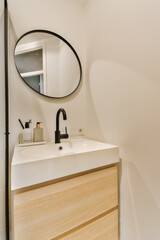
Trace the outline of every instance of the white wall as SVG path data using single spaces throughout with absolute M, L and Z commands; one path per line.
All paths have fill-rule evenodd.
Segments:
M 10 124 L 11 128 L 10 134 L 11 142 L 11 150 L 13 150 L 13 145 L 17 142 L 18 134 L 21 130 L 18 120 L 19 117 L 23 122 L 32 119 L 34 123 L 37 121 L 42 121 L 46 140 L 54 140 L 54 133 L 56 125 L 56 113 L 59 108 L 62 107 L 66 110 L 68 119 L 65 123 L 63 120 L 60 124 L 62 128 L 66 123 L 68 127 L 79 128 L 85 128 L 84 100 L 85 93 L 83 81 L 78 91 L 73 95 L 65 99 L 59 100 L 46 98 L 39 95 L 26 86 L 20 78 L 16 70 L 14 63 L 13 54 L 14 46 L 18 37 L 19 37 L 26 32 L 35 29 L 46 29 L 57 33 L 66 39 L 76 50 L 83 65 L 83 59 L 84 55 L 83 50 L 84 37 L 83 28 L 84 15 L 83 11 L 84 7 L 81 1 L 67 0 L 69 1 L 61 0 L 33 0 L 24 1 L 20 0 L 9 1 L 8 2 L 9 11 L 11 19 L 10 24 L 10 102 L 11 120 Z M 35 124 L 32 125 L 34 128 Z
M 5 162 L 4 143 L 4 134 L 5 130 L 4 123 L 5 122 L 4 115 L 4 5 L 3 1 L 0 1 L 0 86 L 1 84 L 0 89 L 0 240 L 5 240 Z
M 46 62 L 47 82 L 47 95 L 54 96 L 60 96 L 59 91 L 59 84 L 60 86 L 59 79 L 59 52 L 60 54 L 59 45 L 59 41 L 56 41 L 56 43 L 54 37 L 53 39 L 49 39 L 45 44 L 46 48 Z
M 131 0 L 113 1 L 99 0 L 90 0 L 88 2 L 86 18 L 88 23 L 86 41 L 87 39 L 86 54 L 86 74 L 87 86 L 86 90 L 87 104 L 87 132 L 88 136 L 109 142 L 120 146 L 120 155 L 122 163 L 121 196 L 121 240 L 160 240 L 160 234 L 159 228 L 160 222 L 160 176 L 159 172 L 160 166 L 160 64 L 160 1 L 141 0 L 137 1 Z
M 80 72 L 79 65 L 75 55 L 71 49 L 64 43 L 62 45 L 61 43 L 60 49 L 59 68 L 59 75 L 60 87 L 60 91 L 62 95 L 67 95 L 72 92 L 76 89 L 79 82 Z
M 87 109 L 86 113 L 87 135 L 93 138 L 106 141 L 120 146 L 120 155 L 122 163 L 121 194 L 121 240 L 160 240 L 159 230 L 160 208 L 160 179 L 159 174 L 160 164 L 159 160 L 160 152 L 159 144 L 160 128 L 160 112 L 159 108 L 160 98 L 160 70 L 159 65 L 160 47 L 159 43 L 160 35 L 160 4 L 159 0 L 151 1 L 147 0 L 131 1 L 81 0 L 44 0 L 25 1 L 19 0 L 9 1 L 9 6 L 12 10 L 11 17 L 13 24 L 10 35 L 11 64 L 10 73 L 11 99 L 11 144 L 12 148 L 17 139 L 18 134 L 21 130 L 17 119 L 20 118 L 24 121 L 31 118 L 35 121 L 43 121 L 46 135 L 49 140 L 54 137 L 55 119 L 56 110 L 60 107 L 64 107 L 67 111 L 70 125 L 81 127 L 85 126 L 85 102 Z M 82 61 L 82 66 L 86 81 L 86 102 L 84 94 L 84 86 L 72 97 L 62 100 L 54 100 L 41 97 L 28 88 L 20 79 L 14 66 L 12 51 L 17 37 L 30 30 L 35 28 L 47 29 L 58 33 L 68 40 L 77 51 Z M 84 61 L 83 54 L 84 32 L 86 28 L 85 49 L 86 56 Z M 86 22 L 84 22 L 84 13 L 86 13 Z

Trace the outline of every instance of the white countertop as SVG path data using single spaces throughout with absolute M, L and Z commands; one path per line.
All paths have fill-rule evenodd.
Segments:
M 59 144 L 56 144 L 52 142 L 41 145 L 25 146 L 15 146 L 14 152 L 12 160 L 11 179 L 11 190 L 14 190 L 25 187 L 40 183 L 54 179 L 96 168 L 119 162 L 119 151 L 117 146 L 80 137 L 81 138 L 76 138 L 64 140 Z

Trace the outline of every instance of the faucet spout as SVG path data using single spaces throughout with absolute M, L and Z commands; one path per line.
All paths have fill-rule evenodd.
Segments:
M 61 111 L 63 115 L 63 120 L 67 120 L 67 116 L 65 110 L 62 108 L 61 108 L 57 111 L 56 120 L 56 131 L 59 131 L 59 118 Z
M 61 108 L 57 111 L 56 120 L 56 124 L 55 139 L 55 143 L 60 143 L 60 139 L 67 138 L 69 137 L 67 133 L 67 128 L 64 129 L 66 129 L 66 133 L 65 134 L 61 134 L 59 128 L 59 120 L 60 114 L 61 112 L 63 116 L 63 120 L 67 120 L 67 115 L 64 109 L 62 108 Z

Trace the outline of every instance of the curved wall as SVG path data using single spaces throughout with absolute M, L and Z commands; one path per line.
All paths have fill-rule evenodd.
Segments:
M 71 117 L 68 124 L 74 127 L 87 127 L 87 136 L 114 144 L 119 146 L 122 165 L 121 186 L 121 240 L 160 240 L 159 230 L 160 208 L 160 179 L 159 175 L 160 163 L 159 159 L 160 153 L 159 143 L 160 129 L 159 125 L 160 121 L 160 70 L 159 66 L 160 46 L 159 42 L 160 36 L 160 4 L 158 0 L 152 1 L 146 0 L 132 1 L 81 0 L 58 0 L 35 1 L 9 0 L 10 14 L 11 18 L 10 27 L 10 60 L 11 124 L 11 142 L 12 150 L 21 129 L 17 120 L 19 117 L 24 121 L 30 118 L 36 121 L 43 121 L 47 139 L 53 139 L 54 133 L 56 108 L 62 107 L 66 108 L 67 112 Z M 43 28 L 57 32 L 67 39 L 72 44 L 79 54 L 82 61 L 83 75 L 83 85 L 80 91 L 74 97 L 59 101 L 37 97 L 36 93 L 30 91 L 21 80 L 16 71 L 13 59 L 13 49 L 17 38 L 25 32 L 37 28 Z M 85 92 L 84 79 L 86 87 L 86 96 Z M 23 18 L 23 23 L 19 20 Z
M 124 0 L 120 1 L 92 0 L 88 2 L 86 18 L 88 23 L 87 30 L 86 63 L 86 76 L 87 128 L 86 126 L 88 136 L 109 142 L 120 146 L 120 156 L 122 165 L 121 188 L 121 240 L 148 240 L 152 239 L 156 240 L 160 239 L 159 225 L 160 213 L 160 178 L 159 174 L 160 164 L 159 158 L 160 154 L 159 142 L 160 138 L 160 66 L 160 46 L 159 42 L 160 36 L 160 5 L 159 1 L 147 1 L 143 0 L 137 1 L 132 0 L 130 1 Z
M 41 121 L 44 129 L 45 140 L 54 141 L 54 133 L 56 126 L 56 113 L 58 109 L 62 107 L 66 110 L 67 116 L 67 121 L 62 121 L 60 124 L 62 131 L 65 124 L 70 128 L 85 128 L 85 116 L 84 112 L 85 98 L 83 79 L 80 87 L 74 94 L 69 97 L 59 100 L 48 98 L 41 96 L 30 89 L 26 85 L 21 79 L 18 74 L 15 67 L 13 53 L 15 44 L 18 38 L 26 32 L 35 29 L 45 29 L 57 33 L 66 39 L 75 49 L 80 58 L 83 70 L 84 54 L 83 50 L 84 38 L 83 26 L 84 16 L 84 6 L 82 2 L 71 0 L 68 1 L 64 0 L 44 0 L 13 0 L 15 1 L 8 0 L 8 6 L 10 17 L 10 37 L 9 41 L 10 45 L 10 69 L 9 73 L 10 85 L 10 101 L 11 117 L 10 122 L 11 128 L 11 132 L 10 136 L 11 140 L 11 154 L 13 150 L 14 144 L 18 142 L 18 135 L 21 131 L 21 127 L 18 121 L 18 117 L 24 122 L 32 118 L 32 126 L 34 129 L 36 121 Z

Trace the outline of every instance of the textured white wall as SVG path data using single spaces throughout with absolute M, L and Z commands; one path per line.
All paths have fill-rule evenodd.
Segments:
M 4 123 L 5 122 L 4 115 L 4 5 L 3 1 L 0 1 L 0 240 L 5 240 L 5 161 L 4 142 L 4 134 L 5 130 Z
M 64 126 L 66 125 L 73 128 L 85 128 L 85 120 L 84 107 L 85 95 L 83 79 L 79 89 L 71 96 L 61 100 L 46 98 L 36 93 L 28 87 L 20 78 L 15 67 L 13 54 L 15 45 L 18 38 L 26 32 L 35 29 L 45 29 L 57 33 L 65 38 L 76 50 L 81 60 L 82 65 L 83 67 L 83 60 L 84 56 L 83 49 L 84 40 L 83 31 L 83 5 L 78 3 L 80 2 L 60 0 L 20 0 L 9 0 L 8 5 L 10 17 L 9 26 L 9 62 L 10 60 L 9 69 L 10 91 L 10 155 L 12 156 L 14 146 L 18 140 L 18 134 L 22 131 L 18 121 L 19 117 L 24 122 L 32 118 L 32 127 L 35 127 L 35 123 L 39 121 L 43 122 L 44 134 L 45 140 L 54 141 L 54 133 L 56 126 L 56 113 L 58 109 L 63 107 L 66 111 L 67 115 L 67 121 L 63 121 L 61 116 L 60 128 L 64 130 Z
M 120 146 L 120 155 L 122 163 L 121 194 L 121 240 L 160 240 L 159 230 L 160 208 L 160 192 L 159 188 L 160 182 L 159 172 L 160 164 L 159 160 L 160 152 L 159 144 L 160 128 L 160 112 L 159 108 L 160 98 L 160 70 L 159 65 L 160 47 L 159 43 L 160 37 L 160 4 L 159 0 L 151 1 L 147 0 L 131 1 L 124 0 L 120 1 L 92 0 L 79 0 L 55 0 L 35 1 L 9 0 L 9 5 L 12 10 L 11 17 L 13 24 L 10 35 L 11 63 L 10 73 L 11 99 L 11 147 L 16 142 L 20 127 L 17 119 L 21 117 L 23 121 L 29 118 L 44 121 L 46 134 L 49 139 L 54 133 L 56 109 L 60 107 L 65 107 L 70 118 L 69 124 L 78 126 L 85 125 L 85 116 L 87 125 L 87 135 L 93 138 L 106 141 Z M 85 70 L 86 88 L 86 102 L 84 94 L 84 87 L 72 98 L 65 100 L 57 101 L 40 97 L 28 88 L 20 79 L 15 69 L 12 52 L 16 39 L 25 32 L 37 28 L 42 28 L 54 31 L 66 38 L 75 47 L 82 61 L 84 45 L 86 56 L 82 66 Z M 84 40 L 84 30 L 86 30 L 86 37 Z M 85 102 L 87 110 L 85 115 Z M 86 12 L 86 18 L 83 17 Z
M 86 69 L 87 92 L 86 90 L 87 102 L 87 132 L 88 136 L 116 144 L 120 147 L 120 155 L 122 163 L 121 196 L 121 240 L 160 240 L 160 234 L 159 228 L 160 218 L 160 175 L 159 173 L 160 165 L 160 90 L 160 3 L 158 0 L 152 1 L 147 0 L 133 1 L 121 0 L 123 1 L 89 0 L 86 17 L 88 23 L 87 32 L 86 60 L 87 64 Z
M 46 29 L 57 33 L 69 41 L 76 50 L 80 58 L 83 66 L 83 61 L 84 55 L 83 51 L 84 37 L 83 27 L 84 15 L 83 6 L 82 2 L 71 0 L 67 1 L 63 0 L 44 0 L 30 0 L 26 1 L 18 0 L 8 1 L 9 11 L 11 20 L 10 23 L 10 96 L 11 122 L 10 121 L 11 128 L 11 150 L 13 150 L 13 145 L 17 142 L 18 134 L 21 130 L 20 124 L 18 122 L 18 118 L 22 119 L 23 122 L 29 119 L 34 120 L 32 125 L 34 128 L 36 121 L 42 121 L 46 140 L 54 140 L 54 133 L 56 126 L 56 111 L 63 106 L 67 113 L 68 119 L 66 122 L 62 120 L 61 126 L 67 124 L 68 127 L 79 128 L 85 128 L 85 122 L 84 105 L 85 97 L 84 84 L 82 83 L 79 90 L 74 95 L 62 100 L 49 99 L 39 95 L 26 86 L 20 78 L 15 68 L 13 54 L 14 46 L 18 37 L 19 37 L 26 32 L 35 29 Z

